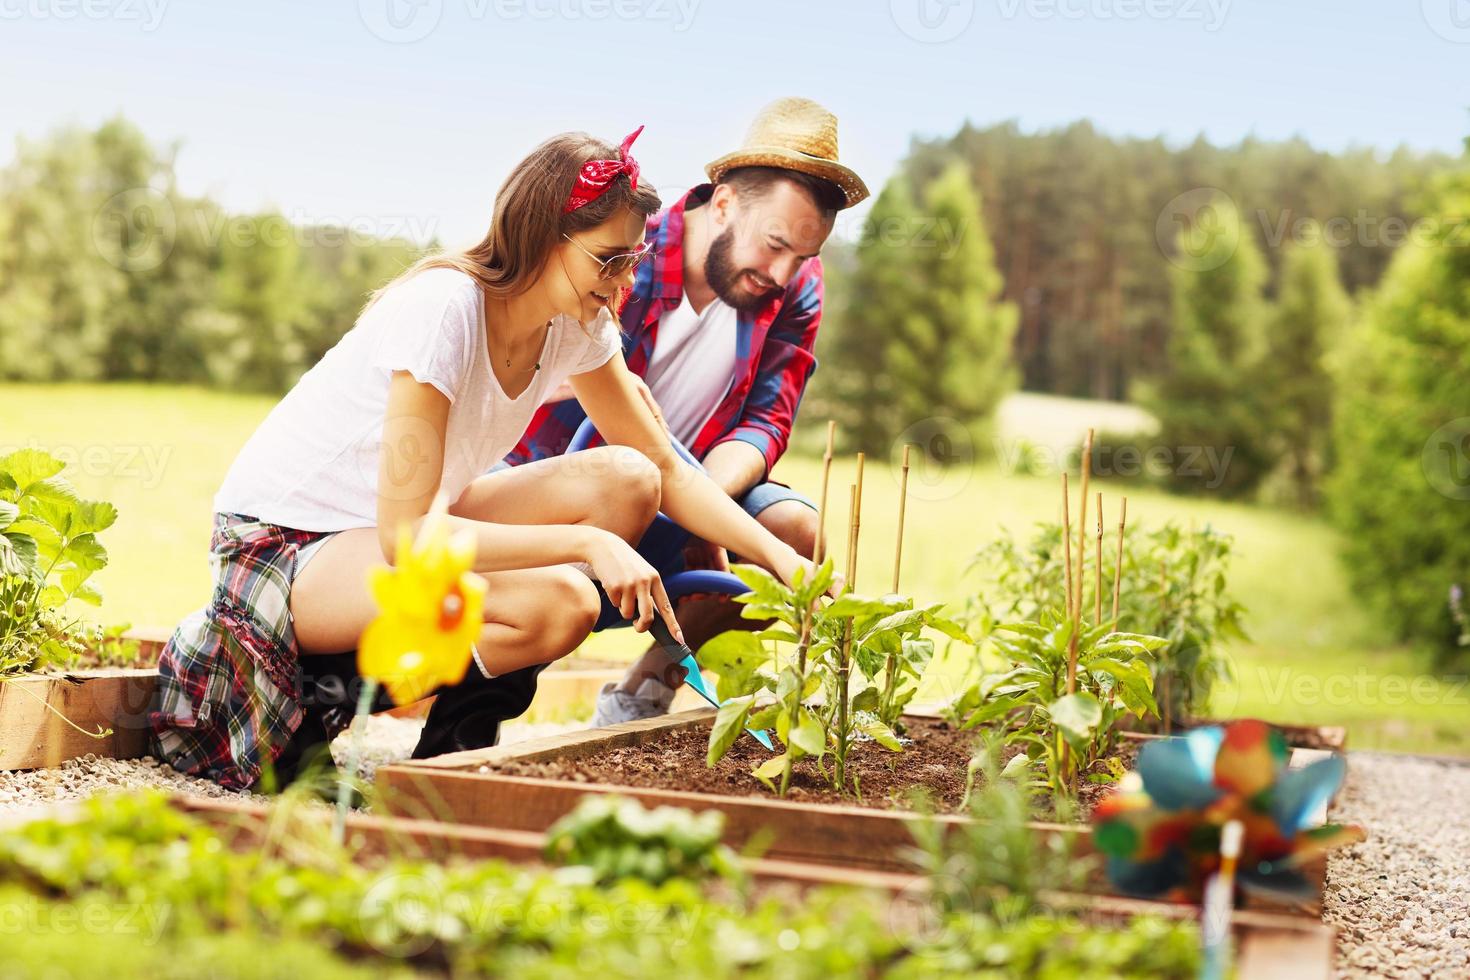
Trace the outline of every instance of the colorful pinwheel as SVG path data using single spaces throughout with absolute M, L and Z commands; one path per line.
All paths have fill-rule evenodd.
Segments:
M 1333 755 L 1298 769 L 1287 769 L 1288 750 L 1282 734 L 1261 721 L 1242 720 L 1147 743 L 1140 752 L 1136 768 L 1094 812 L 1094 840 L 1098 851 L 1106 856 L 1109 879 L 1121 892 L 1142 897 L 1198 898 L 1205 882 L 1220 866 L 1220 830 L 1231 820 L 1240 820 L 1245 829 L 1238 878 L 1241 888 L 1296 900 L 1313 898 L 1316 887 L 1299 869 L 1329 849 L 1363 839 L 1361 827 L 1333 825 L 1307 826 L 1334 795 L 1346 773 L 1342 756 Z

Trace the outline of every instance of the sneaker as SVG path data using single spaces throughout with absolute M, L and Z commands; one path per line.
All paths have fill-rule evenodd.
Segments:
M 676 691 L 655 678 L 649 676 L 642 683 L 635 694 L 620 690 L 616 683 L 605 684 L 599 693 L 592 724 L 595 728 L 653 717 L 668 713 Z

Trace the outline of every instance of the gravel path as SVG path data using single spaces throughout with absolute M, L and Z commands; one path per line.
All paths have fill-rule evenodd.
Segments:
M 1470 764 L 1375 753 L 1351 752 L 1347 781 L 1330 814 L 1335 821 L 1360 824 L 1368 830 L 1368 840 L 1330 857 L 1323 919 L 1339 929 L 1338 974 L 1343 977 L 1399 977 L 1470 978 Z

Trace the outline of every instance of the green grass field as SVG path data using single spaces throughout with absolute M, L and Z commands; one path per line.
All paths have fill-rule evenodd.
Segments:
M 1117 495 L 1128 493 L 1130 525 L 1176 519 L 1214 524 L 1238 539 L 1233 585 L 1250 612 L 1247 624 L 1254 640 L 1229 649 L 1238 680 L 1217 696 L 1216 714 L 1260 716 L 1285 723 L 1346 723 L 1356 748 L 1470 755 L 1470 688 L 1463 679 L 1424 676 L 1413 655 L 1392 645 L 1351 596 L 1335 554 L 1336 534 L 1316 519 L 1259 507 L 1169 496 L 1102 483 L 1095 484 L 1104 494 L 1110 524 L 1116 522 Z M 273 399 L 162 386 L 0 386 L 0 451 L 33 444 L 70 460 L 69 475 L 84 495 L 112 500 L 120 510 L 119 522 L 102 537 L 112 562 L 98 577 L 106 599 L 98 619 L 152 626 L 170 625 L 208 599 L 207 553 L 212 496 L 239 447 L 273 404 Z M 902 587 L 923 601 L 959 601 L 972 585 L 963 572 L 973 552 L 1008 529 L 1023 531 L 1034 521 L 1058 516 L 1060 486 L 1052 476 L 1018 476 L 988 464 L 942 471 L 915 469 L 911 478 Z M 886 460 L 869 460 L 866 473 L 858 584 L 863 590 L 885 591 L 891 582 L 898 488 L 897 470 Z M 1089 425 L 1087 403 L 1027 396 L 1004 415 L 1006 439 L 1035 433 L 1053 443 L 1059 428 Z M 788 456 L 774 475 L 814 496 L 820 481 L 820 461 Z M 589 639 L 589 654 L 631 658 L 641 646 L 640 638 L 624 630 Z M 847 458 L 833 468 L 833 512 L 844 521 L 854 462 Z M 941 695 L 956 674 L 954 663 L 935 673 L 929 695 Z

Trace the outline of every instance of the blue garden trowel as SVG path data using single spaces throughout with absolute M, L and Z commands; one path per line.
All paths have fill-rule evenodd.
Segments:
M 712 706 L 719 709 L 720 703 L 706 685 L 694 655 L 688 646 L 674 639 L 667 626 L 659 617 L 655 616 L 650 630 L 654 638 L 671 661 L 677 661 L 686 671 L 685 682 Z M 768 750 L 775 751 L 770 736 L 765 730 L 745 729 Z

